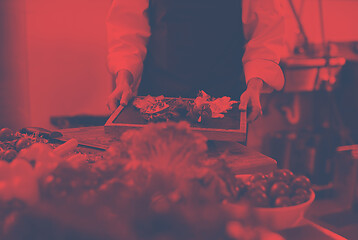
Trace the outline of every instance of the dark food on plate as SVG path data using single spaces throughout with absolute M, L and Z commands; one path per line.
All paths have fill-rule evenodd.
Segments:
M 200 91 L 196 99 L 170 98 L 164 98 L 164 96 L 155 97 L 149 96 L 142 98 L 136 98 L 133 102 L 133 106 L 139 109 L 144 119 L 150 122 L 158 122 L 171 120 L 174 121 L 189 120 L 190 122 L 201 123 L 205 124 L 206 121 L 211 118 L 223 118 L 225 113 L 229 110 L 231 110 L 236 101 L 232 101 L 230 97 L 214 98 L 211 97 L 203 91 Z

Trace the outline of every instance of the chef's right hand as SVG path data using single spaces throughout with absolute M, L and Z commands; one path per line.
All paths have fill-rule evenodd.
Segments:
M 107 100 L 107 105 L 108 109 L 112 112 L 118 107 L 118 103 L 121 105 L 126 106 L 130 100 L 134 97 L 135 94 L 133 90 L 133 82 L 134 84 L 133 75 L 127 70 L 120 70 L 117 75 L 116 80 L 116 86 L 115 90 L 111 93 Z

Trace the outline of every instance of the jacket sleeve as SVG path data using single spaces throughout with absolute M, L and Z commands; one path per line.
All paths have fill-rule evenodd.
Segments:
M 281 69 L 279 65 L 281 55 L 283 51 L 284 43 L 284 18 L 282 12 L 282 4 L 281 0 L 243 0 L 243 13 L 242 18 L 245 37 L 247 41 L 243 58 L 243 63 L 246 82 L 252 78 L 260 78 L 265 82 L 266 90 L 273 90 L 271 89 L 281 90 L 284 85 L 284 77 Z
M 113 0 L 112 4 L 109 11 L 106 22 L 107 26 L 108 52 L 108 66 L 111 73 L 116 74 L 119 70 L 126 69 L 132 73 L 137 86 L 138 87 L 141 77 L 143 69 L 143 64 L 147 51 L 146 45 L 150 36 L 150 28 L 148 20 L 147 11 L 149 3 L 149 0 Z

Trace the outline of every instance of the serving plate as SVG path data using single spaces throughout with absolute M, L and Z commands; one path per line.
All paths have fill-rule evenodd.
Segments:
M 191 128 L 195 131 L 199 132 L 206 136 L 209 140 L 246 142 L 247 126 L 247 113 L 238 109 L 238 103 L 234 104 L 232 109 L 225 113 L 223 118 L 210 118 L 205 124 L 201 123 L 196 123 L 190 122 Z M 119 106 L 111 115 L 105 125 L 105 133 L 117 136 L 120 136 L 124 132 L 130 129 L 142 128 L 149 123 L 132 103 L 130 103 L 126 106 Z M 194 99 L 183 98 L 184 101 L 194 101 Z M 174 100 L 177 98 L 171 98 L 165 97 L 164 100 Z M 136 97 L 140 99 L 145 97 Z

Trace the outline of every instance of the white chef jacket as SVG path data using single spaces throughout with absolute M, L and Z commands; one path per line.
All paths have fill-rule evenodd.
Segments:
M 283 72 L 279 66 L 280 56 L 283 51 L 284 43 L 284 18 L 282 12 L 282 0 L 242 0 L 242 18 L 244 34 L 247 41 L 242 61 L 246 81 L 255 78 L 260 78 L 266 83 L 267 89 L 274 89 L 279 90 L 283 88 L 284 82 Z M 108 66 L 110 71 L 114 74 L 121 70 L 125 69 L 132 73 L 137 91 L 140 82 L 143 69 L 143 64 L 147 51 L 146 45 L 151 34 L 147 12 L 149 4 L 149 0 L 113 0 L 107 19 L 108 49 Z

